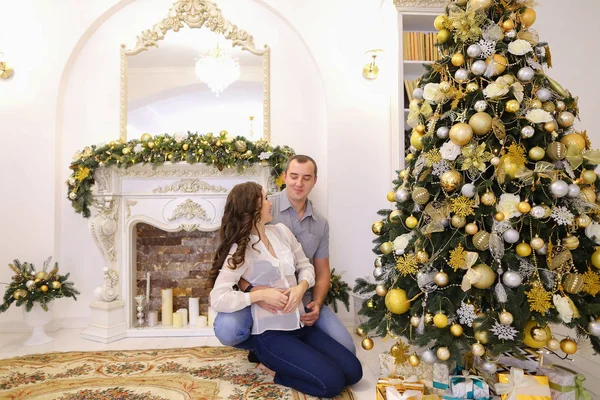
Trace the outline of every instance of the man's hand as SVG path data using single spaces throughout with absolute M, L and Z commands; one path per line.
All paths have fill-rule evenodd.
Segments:
M 308 287 L 308 283 L 304 280 L 299 284 L 290 288 L 285 291 L 284 294 L 288 295 L 288 301 L 282 313 L 289 313 L 295 310 L 302 301 L 302 299 Z
M 321 304 L 318 303 L 314 301 L 312 301 L 305 307 L 311 310 L 309 312 L 300 317 L 301 322 L 308 326 L 311 326 L 315 324 L 318 319 L 320 315 Z

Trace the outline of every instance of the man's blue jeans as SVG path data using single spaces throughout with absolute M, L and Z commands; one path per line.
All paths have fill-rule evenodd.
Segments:
M 250 307 L 247 307 L 243 309 L 232 313 L 218 313 L 214 323 L 214 328 L 215 334 L 222 344 L 246 350 L 252 350 L 251 336 L 251 330 L 253 322 Z M 323 306 L 315 326 L 356 355 L 356 349 L 352 338 L 345 327 L 334 312 L 326 306 Z M 306 305 L 311 301 L 311 297 L 305 295 L 304 302 Z

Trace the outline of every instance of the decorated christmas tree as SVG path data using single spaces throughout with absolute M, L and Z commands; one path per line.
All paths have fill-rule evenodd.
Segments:
M 600 249 L 600 213 L 594 168 L 600 163 L 600 151 L 591 149 L 586 133 L 575 130 L 574 121 L 578 116 L 577 98 L 546 74 L 551 65 L 550 49 L 531 28 L 536 18 L 533 0 L 455 0 L 434 21 L 441 60 L 426 66 L 409 108 L 410 146 L 405 165 L 387 198 L 395 207 L 379 211 L 381 219 L 372 225 L 375 241 L 374 283 L 369 279 L 358 279 L 354 291 L 366 297 L 359 313 L 365 320 L 357 329 L 367 350 L 373 346 L 370 336 L 406 338 L 411 345 L 429 348 L 419 355 L 426 361 L 461 359 L 468 351 L 477 356 L 496 356 L 506 351 L 528 347 L 572 354 L 578 350 L 574 338 L 553 337 L 552 324 L 561 324 L 574 329 L 579 337 L 588 337 L 596 352 L 600 351 Z

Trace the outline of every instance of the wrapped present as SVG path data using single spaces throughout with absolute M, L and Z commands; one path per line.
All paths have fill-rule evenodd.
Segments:
M 475 367 L 476 374 L 484 379 L 488 385 L 491 393 L 496 394 L 495 389 L 495 384 L 499 382 L 498 377 L 498 373 L 510 373 L 510 368 L 505 365 L 501 363 L 496 363 L 496 371 L 492 373 L 486 371 L 483 367 L 484 359 L 480 357 L 475 357 L 474 363 Z
M 416 367 L 412 366 L 407 362 L 400 364 L 396 365 L 395 374 L 397 376 L 405 376 L 403 377 L 417 376 L 420 381 L 433 381 L 433 371 L 434 367 L 433 365 L 422 362 Z
M 549 385 L 548 377 L 544 376 L 534 376 L 526 375 L 522 369 L 513 367 L 508 375 L 504 373 L 499 374 L 499 382 L 495 386 L 497 394 L 501 395 L 501 400 L 551 400 L 551 395 Z
M 537 368 L 540 364 L 540 359 L 541 355 L 534 350 L 529 348 L 517 348 L 511 351 L 502 353 L 502 354 L 497 362 L 508 367 L 515 367 L 523 369 L 526 373 L 535 374 Z
M 488 385 L 482 377 L 469 375 L 467 371 L 463 371 L 463 375 L 459 376 L 451 376 L 449 381 L 451 386 L 443 397 L 443 400 L 461 400 L 465 399 L 484 400 L 489 399 L 490 394 Z
M 552 400 L 592 400 L 592 396 L 583 388 L 583 383 L 585 380 L 585 376 L 569 369 L 560 366 L 552 365 L 537 368 L 537 375 L 542 375 L 548 377 Z
M 386 389 L 386 400 L 422 400 L 423 393 L 419 391 L 415 390 L 407 390 L 401 393 L 393 386 L 387 386 Z
M 433 364 L 433 392 L 440 395 L 444 395 L 446 391 L 449 387 L 450 380 L 450 376 L 453 375 L 456 368 L 456 365 L 454 361 L 448 361 L 444 362 L 437 362 Z

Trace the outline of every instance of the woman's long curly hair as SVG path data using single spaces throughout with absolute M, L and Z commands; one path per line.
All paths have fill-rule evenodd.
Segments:
M 256 228 L 260 218 L 263 199 L 262 196 L 262 187 L 258 184 L 254 182 L 246 182 L 237 185 L 232 188 L 227 198 L 219 234 L 220 243 L 215 255 L 212 267 L 209 273 L 208 288 L 212 288 L 221 268 L 222 268 L 233 244 L 237 243 L 238 246 L 235 252 L 229 260 L 227 266 L 233 270 L 244 263 L 246 249 L 250 240 L 250 235 L 253 228 Z

